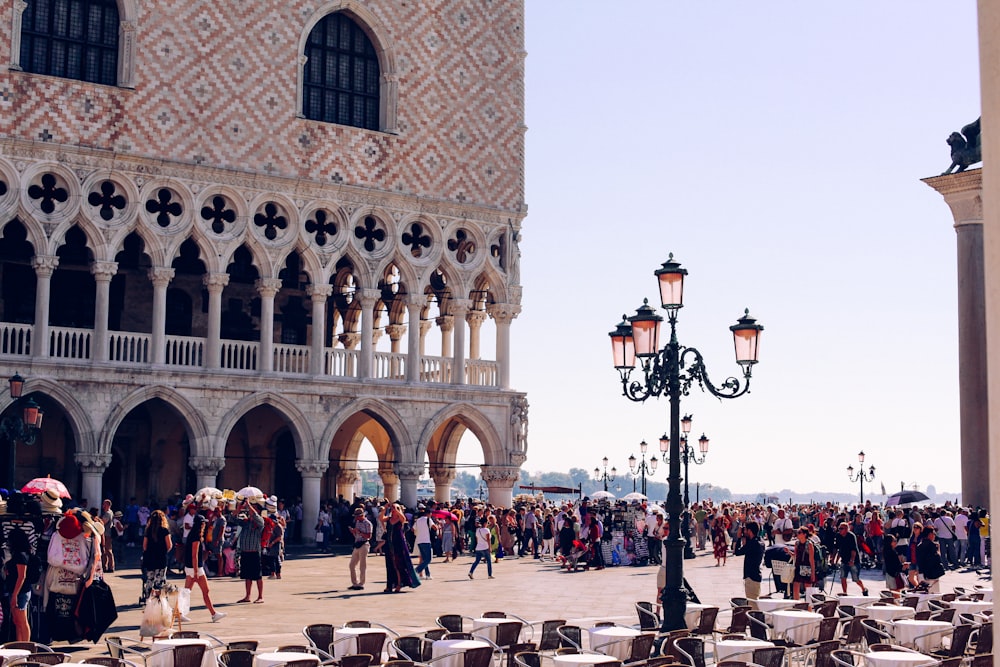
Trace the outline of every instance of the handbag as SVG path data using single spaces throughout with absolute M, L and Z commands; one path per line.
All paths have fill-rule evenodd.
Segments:
M 50 592 L 64 595 L 75 596 L 78 591 L 82 576 L 61 567 L 55 566 L 55 571 L 49 587 Z
M 811 580 L 812 574 L 812 570 L 811 566 L 807 565 L 799 565 L 799 574 L 801 577 L 810 578 Z

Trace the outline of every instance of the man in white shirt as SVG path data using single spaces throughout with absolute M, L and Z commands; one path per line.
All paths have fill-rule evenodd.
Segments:
M 963 563 L 967 556 L 968 552 L 968 528 L 969 518 L 967 508 L 960 508 L 958 514 L 954 517 L 955 527 L 955 533 L 958 544 L 957 555 L 957 561 L 959 564 Z
M 777 514 L 777 518 L 774 523 L 773 529 L 774 541 L 776 545 L 789 545 L 793 544 L 794 538 L 794 528 L 792 520 L 786 517 L 784 508 L 779 508 Z
M 937 539 L 940 544 L 941 557 L 943 564 L 952 569 L 958 568 L 956 526 L 954 521 L 951 516 L 950 512 L 942 510 L 938 516 L 934 519 L 933 523 L 936 530 Z
M 429 567 L 432 558 L 431 541 L 431 522 L 430 509 L 426 507 L 420 511 L 420 516 L 414 521 L 415 543 L 420 553 L 420 560 L 415 572 L 419 575 L 423 574 L 423 578 L 427 580 L 432 579 Z

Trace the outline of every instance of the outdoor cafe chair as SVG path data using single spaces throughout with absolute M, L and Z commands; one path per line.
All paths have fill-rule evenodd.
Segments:
M 865 640 L 865 627 L 861 622 L 869 617 L 863 615 L 853 617 L 848 620 L 843 629 L 841 640 L 841 644 L 845 649 L 850 647 L 861 648 Z
M 238 640 L 229 642 L 226 646 L 227 649 L 243 649 L 251 651 L 256 651 L 259 644 L 258 640 Z
M 640 665 L 643 667 L 684 667 L 684 663 L 677 662 L 672 656 L 659 656 L 657 657 L 651 657 L 643 663 L 638 663 L 636 667 Z
M 302 633 L 312 646 L 316 648 L 322 648 L 325 650 L 334 642 L 334 625 L 327 623 L 318 623 L 305 626 L 302 631 Z
M 953 608 L 947 608 L 936 612 L 931 615 L 930 620 L 940 621 L 953 623 L 956 610 Z
M 513 654 L 516 667 L 541 667 L 541 654 L 533 651 L 522 651 Z
M 859 664 L 864 664 L 864 654 L 845 649 L 837 649 L 831 652 L 831 658 L 835 666 L 836 667 L 855 667 L 855 656 L 858 656 L 859 660 Z
M 654 631 L 658 630 L 661 625 L 661 619 L 658 612 L 659 607 L 653 603 L 648 601 L 639 601 L 634 604 L 638 615 L 639 622 L 635 629 Z
M 864 629 L 865 641 L 868 645 L 879 643 L 893 643 L 895 639 L 889 630 L 887 625 L 875 619 L 867 618 L 862 618 L 861 623 Z
M 993 667 L 993 654 L 982 654 L 973 656 L 971 660 L 970 667 Z
M 505 649 L 509 646 L 518 643 L 520 637 L 524 626 L 522 622 L 515 620 L 505 620 L 495 626 L 495 636 L 494 643 L 501 648 Z
M 692 631 L 692 635 L 711 638 L 715 631 L 715 625 L 717 617 L 720 611 L 718 607 L 707 607 L 701 610 L 697 626 Z
M 936 658 L 941 659 L 964 656 L 970 638 L 973 630 L 973 626 L 961 624 L 953 627 L 951 637 L 946 648 L 930 651 L 928 654 Z
M 437 617 L 435 621 L 438 626 L 445 629 L 449 632 L 463 632 L 465 629 L 464 625 L 466 620 L 471 622 L 473 618 L 457 614 L 445 614 Z
M 930 620 L 932 612 L 929 610 L 916 611 L 914 615 L 913 620 Z
M 815 611 L 827 618 L 837 618 L 838 616 L 837 611 L 839 604 L 836 599 L 826 599 L 817 606 Z
M 991 620 L 983 623 L 976 628 L 976 634 L 974 646 L 974 655 L 992 653 L 993 641 L 993 624 Z
M 344 623 L 342 627 L 347 628 L 381 628 L 394 637 L 401 636 L 391 628 L 379 622 L 364 620 L 353 620 Z
M 32 653 L 45 652 L 52 652 L 53 650 L 50 646 L 38 642 L 30 641 L 13 641 L 0 644 L 0 648 L 5 649 L 11 649 L 26 650 Z
M 549 619 L 541 622 L 541 636 L 538 645 L 538 651 L 553 651 L 560 646 L 560 638 L 557 629 L 567 623 L 564 619 Z
M 30 662 L 46 665 L 58 665 L 69 661 L 70 655 L 59 652 L 38 652 L 12 658 L 9 658 L 4 665 L 12 665 Z
M 388 660 L 384 663 L 383 667 L 416 667 L 417 663 L 413 661 L 409 660 L 399 659 L 394 658 Z
M 473 648 L 463 651 L 447 653 L 443 655 L 433 658 L 423 664 L 432 665 L 442 660 L 447 660 L 457 655 L 462 655 L 463 667 L 491 667 L 493 659 L 493 648 L 488 646 L 487 647 Z
M 97 657 L 91 657 L 86 659 L 86 663 L 92 665 L 97 665 L 101 667 L 138 667 L 137 663 L 121 658 L 116 658 L 104 656 Z
M 516 667 L 515 655 L 519 653 L 537 653 L 537 647 L 535 643 L 531 642 L 521 642 L 512 644 L 503 648 L 503 655 L 507 657 L 498 667 Z
M 447 632 L 444 628 L 436 627 L 424 631 L 422 634 L 423 637 L 432 641 L 441 640 Z
M 658 646 L 659 652 L 662 656 L 671 658 L 672 661 L 676 663 L 683 662 L 683 658 L 674 645 L 675 640 L 682 637 L 690 636 L 690 630 L 683 628 L 680 629 L 657 634 L 654 646 L 659 642 Z
M 650 658 L 656 637 L 656 633 L 643 633 L 631 639 L 629 655 L 623 662 L 628 665 L 638 664 L 648 660 Z
M 339 667 L 368 667 L 374 662 L 380 664 L 381 660 L 376 661 L 371 654 L 351 654 L 342 656 L 338 660 Z
M 115 636 L 105 636 L 105 642 L 110 656 L 116 658 L 126 658 L 126 656 L 133 661 L 145 664 L 146 657 L 152 653 L 150 646 L 141 642 L 140 640 L 117 635 Z
M 173 646 L 169 650 L 173 651 L 173 663 L 174 667 L 201 667 L 205 652 L 209 649 L 203 644 L 190 644 L 186 645 Z
M 765 613 L 759 610 L 751 610 L 747 612 L 750 634 L 752 638 L 760 640 L 768 641 L 770 628 L 766 620 Z
M 704 648 L 704 641 L 701 637 L 690 636 L 678 638 L 674 641 L 674 645 L 686 663 L 692 667 L 706 667 L 706 662 Z
M 725 628 L 720 628 L 715 630 L 715 634 L 745 634 L 747 630 L 749 622 L 748 612 L 751 610 L 749 606 L 730 607 L 731 617 L 729 626 Z
M 433 654 L 433 641 L 423 636 L 417 635 L 406 635 L 392 639 L 390 646 L 393 653 L 397 656 L 415 662 L 425 662 L 431 658 Z
M 216 657 L 216 661 L 219 667 L 253 667 L 254 656 L 254 652 L 244 649 L 226 649 L 219 652 Z
M 451 640 L 457 639 L 462 640 L 471 640 L 478 639 L 470 632 L 447 632 L 442 639 Z
M 562 625 L 557 628 L 557 633 L 560 638 L 562 647 L 572 647 L 582 651 L 582 627 L 574 625 Z

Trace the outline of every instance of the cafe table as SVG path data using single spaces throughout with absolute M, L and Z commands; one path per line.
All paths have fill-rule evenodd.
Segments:
M 205 646 L 201 667 L 216 667 L 215 655 L 210 641 L 206 639 L 194 638 L 167 638 L 155 640 L 151 646 L 151 652 L 146 661 L 146 667 L 173 667 L 173 655 L 171 651 L 162 650 L 179 646 L 200 645 Z
M 496 642 L 496 629 L 498 625 L 505 622 L 509 622 L 514 619 L 503 617 L 498 618 L 494 617 L 473 618 L 473 625 L 472 634 L 486 639 L 495 644 Z
M 900 605 L 873 605 L 865 608 L 863 613 L 875 620 L 886 622 L 910 618 L 914 617 L 916 612 L 912 607 Z
M 716 662 L 721 662 L 730 658 L 738 654 L 746 654 L 745 659 L 746 662 L 752 662 L 748 653 L 758 649 L 775 647 L 773 643 L 765 640 L 753 639 L 747 638 L 738 640 L 734 639 L 720 640 L 715 643 L 715 650 Z
M 983 600 L 988 602 L 992 602 L 993 590 L 993 586 L 978 585 L 974 588 L 973 592 L 979 592 L 983 593 Z
M 801 645 L 817 638 L 820 624 L 823 616 L 819 613 L 793 609 L 777 610 L 771 614 L 771 621 L 775 636 L 783 636 L 790 642 Z
M 685 622 L 688 629 L 693 630 L 697 628 L 700 620 L 701 611 L 712 606 L 712 605 L 688 602 L 686 605 L 685 614 Z
M 599 626 L 588 629 L 591 650 L 600 652 L 624 661 L 629 658 L 631 651 L 631 639 L 642 634 L 639 630 L 627 627 L 617 626 Z
M 856 607 L 861 607 L 870 605 L 880 600 L 879 596 L 863 595 L 838 595 L 836 598 L 840 604 L 847 605 L 852 605 Z
M 924 665 L 932 665 L 938 662 L 935 658 L 920 653 L 908 651 L 870 651 L 864 654 L 865 667 L 918 667 Z
M 960 614 L 964 613 L 976 615 L 993 608 L 993 603 L 985 601 L 955 600 L 949 603 L 951 607 L 955 609 L 954 624 L 957 625 L 961 623 Z
M 17 658 L 30 655 L 30 651 L 23 649 L 18 649 L 9 648 L 5 649 L 0 649 L 0 665 L 11 660 L 9 659 Z
M 570 654 L 556 655 L 552 657 L 553 663 L 560 667 L 592 667 L 596 665 L 613 662 L 619 662 L 619 660 L 613 656 L 595 653 L 578 653 L 576 654 Z
M 435 640 L 432 645 L 432 658 L 436 659 L 444 656 L 448 657 L 434 663 L 440 667 L 463 667 L 464 660 L 461 654 L 470 649 L 477 648 L 492 648 L 488 642 L 479 640 L 447 639 Z
M 789 608 L 800 602 L 796 600 L 779 598 L 760 598 L 758 599 L 749 601 L 751 605 L 755 605 L 758 610 L 765 612 L 772 612 Z
M 952 631 L 952 623 L 940 621 L 902 619 L 893 623 L 894 633 L 897 642 L 901 645 L 921 651 L 932 651 L 941 647 L 943 638 L 949 635 Z
M 292 661 L 309 660 L 316 662 L 318 666 L 320 661 L 318 656 L 312 653 L 294 652 L 286 651 L 284 652 L 272 652 L 258 653 L 254 655 L 253 664 L 254 667 L 270 667 Z
M 918 611 L 924 611 L 929 609 L 927 602 L 929 599 L 939 600 L 943 597 L 944 593 L 917 593 L 918 601 L 916 609 Z
M 334 642 L 333 646 L 334 652 L 334 657 L 339 658 L 345 655 L 357 654 L 358 650 L 357 637 L 362 635 L 371 634 L 384 634 L 384 629 L 377 627 L 373 628 L 369 627 L 344 627 L 334 629 Z M 377 660 L 381 660 L 381 651 L 379 655 L 373 657 Z

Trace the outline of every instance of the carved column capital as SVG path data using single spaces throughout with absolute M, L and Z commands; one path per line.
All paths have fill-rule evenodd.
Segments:
M 431 465 L 429 473 L 436 485 L 449 485 L 453 482 L 457 475 L 457 471 L 453 468 Z
M 35 255 L 32 259 L 32 266 L 35 271 L 37 277 L 49 278 L 58 266 L 59 260 L 58 256 Z
M 354 485 L 360 478 L 360 474 L 358 470 L 354 469 L 343 469 L 337 475 L 337 483 L 344 485 Z
M 452 299 L 449 303 L 449 309 L 448 307 L 449 314 L 458 317 L 464 317 L 472 308 L 472 301 L 468 299 Z
M 441 331 L 446 333 L 451 332 L 454 328 L 454 317 L 451 315 L 438 316 L 435 320 Z
M 297 460 L 295 466 L 303 478 L 318 478 L 323 476 L 329 468 L 329 461 L 313 460 Z
M 470 310 L 465 316 L 466 322 L 469 324 L 470 328 L 479 329 L 485 321 L 487 317 L 486 311 Z
M 344 347 L 346 349 L 352 350 L 357 346 L 361 339 L 360 333 L 350 332 L 338 335 L 338 339 Z
M 491 487 L 512 488 L 519 476 L 520 471 L 520 467 L 514 466 L 497 466 L 485 465 L 481 467 L 481 475 L 483 480 Z
M 370 288 L 365 288 L 357 291 L 356 296 L 359 300 L 362 308 L 367 309 L 374 307 L 374 306 L 381 296 L 381 290 Z
M 384 329 L 385 333 L 389 336 L 390 340 L 395 342 L 401 339 L 407 330 L 407 325 L 394 324 L 392 325 L 386 325 Z
M 487 306 L 486 310 L 487 314 L 499 324 L 501 323 L 508 324 L 519 315 L 522 309 L 520 305 L 505 303 L 494 303 Z
M 275 278 L 267 278 L 263 279 L 258 279 L 255 283 L 255 287 L 260 295 L 265 298 L 273 298 L 282 287 L 282 280 Z
M 329 284 L 311 284 L 306 287 L 306 293 L 310 298 L 314 300 L 318 298 L 325 301 L 333 292 L 333 286 Z
M 424 468 L 423 464 L 417 463 L 396 463 L 394 467 L 395 473 L 401 479 L 416 479 L 424 472 Z
M 151 267 L 147 273 L 148 277 L 155 287 L 162 287 L 168 285 L 175 275 L 175 269 L 168 267 Z
M 84 473 L 97 473 L 102 474 L 110 464 L 112 459 L 112 455 L 103 453 L 75 453 L 74 460 Z
M 217 475 L 225 466 L 226 461 L 224 457 L 199 456 L 193 456 L 189 458 L 188 465 L 191 469 L 195 471 L 200 475 Z
M 95 261 L 91 263 L 90 270 L 96 281 L 102 281 L 106 282 L 111 280 L 118 272 L 118 262 L 109 262 Z
M 427 320 L 419 320 L 419 331 L 422 336 L 426 334 L 430 330 L 434 324 L 434 322 Z
M 225 286 L 229 284 L 230 277 L 228 273 L 208 273 L 203 276 L 203 284 L 210 293 L 221 293 Z
M 390 485 L 399 483 L 399 478 L 392 468 L 383 468 L 379 467 L 378 473 L 383 482 L 384 485 Z

